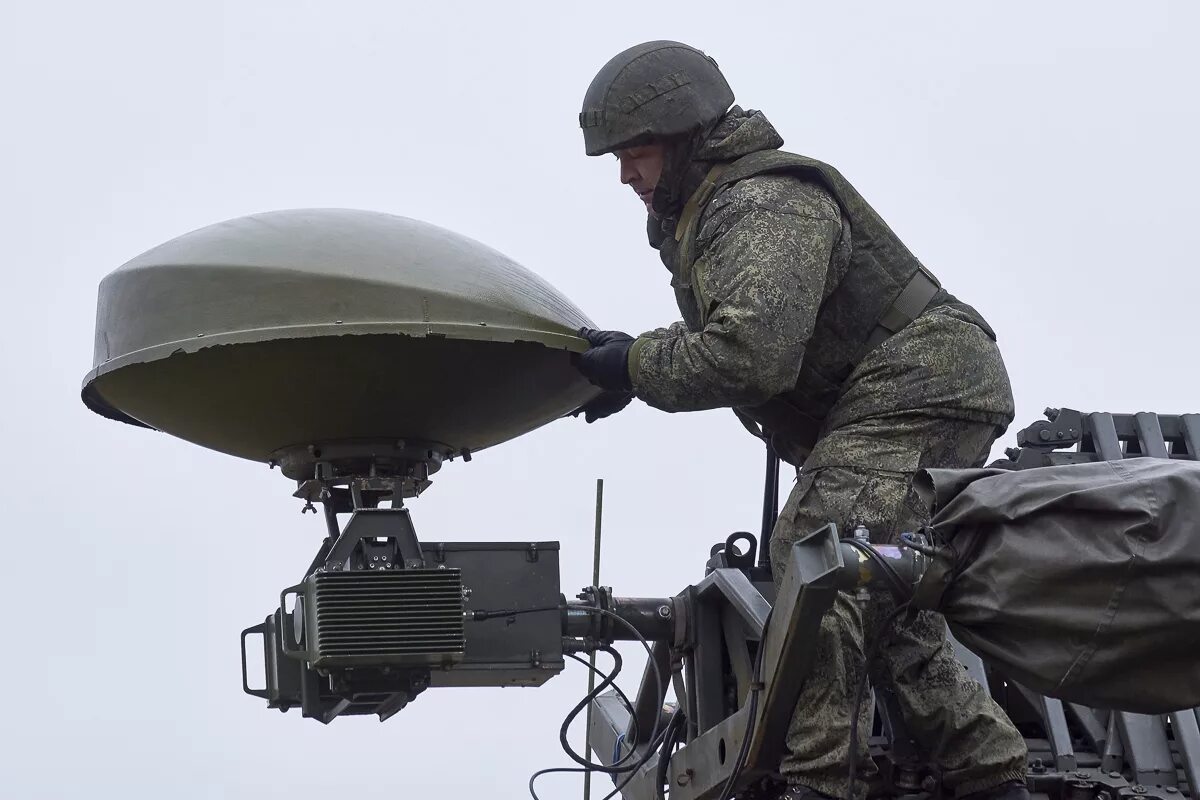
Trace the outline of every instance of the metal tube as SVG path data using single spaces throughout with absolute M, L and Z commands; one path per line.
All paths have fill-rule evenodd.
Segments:
M 625 621 L 647 641 L 673 642 L 675 619 L 672 598 L 612 598 L 612 606 L 609 610 Z M 569 637 L 586 638 L 602 641 L 634 641 L 638 638 L 630 629 L 607 616 L 595 613 L 595 606 L 583 601 L 571 600 L 566 603 L 562 634 Z
M 339 537 L 341 532 L 337 517 L 333 499 L 331 496 L 328 500 L 323 500 L 323 506 L 324 514 L 328 535 L 335 539 Z
M 597 477 L 594 528 L 594 551 L 592 585 L 599 587 L 599 579 L 601 548 L 601 538 L 603 499 L 603 479 Z M 595 689 L 595 651 L 589 654 L 588 692 L 589 696 Z M 585 732 L 585 746 L 592 727 L 592 704 L 589 703 L 586 711 Z M 590 800 L 591 788 L 591 770 L 584 772 L 584 800 Z
M 767 459 L 766 463 L 761 530 L 758 545 L 758 566 L 770 566 L 769 546 L 770 538 L 778 516 L 778 508 L 779 458 L 773 448 L 769 438 L 765 439 Z
M 884 588 L 889 586 L 883 570 L 876 562 L 845 541 L 839 543 L 843 566 L 837 573 L 837 588 L 844 591 L 852 591 L 861 587 Z M 929 562 L 929 558 L 916 550 L 898 545 L 879 545 L 871 544 L 870 548 L 888 564 L 906 586 L 915 587 L 924 575 Z
M 614 597 L 612 610 L 646 639 L 653 642 L 672 642 L 675 622 L 671 598 L 632 598 Z M 627 628 L 611 621 L 610 630 L 612 638 L 619 640 L 632 640 L 636 638 Z

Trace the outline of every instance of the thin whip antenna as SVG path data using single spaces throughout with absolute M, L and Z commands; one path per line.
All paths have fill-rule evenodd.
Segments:
M 600 580 L 601 536 L 603 505 L 603 494 L 604 482 L 602 478 L 597 478 L 596 485 L 595 519 L 594 524 L 594 553 L 592 579 L 592 585 L 598 588 Z M 589 696 L 595 688 L 595 671 L 596 657 L 594 649 L 589 656 L 588 692 Z M 585 720 L 585 754 L 587 750 L 592 722 L 592 703 L 588 703 Z M 592 774 L 590 770 L 584 772 L 584 789 L 583 796 L 584 800 L 590 800 L 591 792 L 591 780 Z

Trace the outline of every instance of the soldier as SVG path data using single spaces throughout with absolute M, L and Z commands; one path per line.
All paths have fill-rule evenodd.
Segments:
M 993 332 L 978 312 L 949 294 L 839 172 L 819 161 L 781 151 L 783 140 L 761 112 L 741 110 L 715 62 L 700 51 L 677 42 L 655 41 L 621 52 L 600 70 L 586 92 L 580 119 L 587 155 L 616 154 L 622 179 L 649 210 L 648 235 L 668 270 L 683 320 L 635 337 L 616 331 L 581 331 L 592 345 L 576 362 L 582 373 L 606 392 L 579 410 L 591 422 L 619 411 L 635 397 L 667 413 L 729 407 L 799 472 L 797 482 L 778 518 L 769 546 L 775 565 L 781 565 L 791 542 L 831 521 L 846 529 L 859 522 L 869 528 L 873 542 L 886 542 L 921 525 L 925 512 L 909 485 L 919 468 L 979 466 L 1014 416 L 1011 389 Z M 956 797 L 1025 800 L 1026 743 L 1001 709 L 955 660 L 941 616 L 928 612 L 881 630 L 893 607 L 889 598 L 875 598 L 866 610 L 841 594 L 821 626 L 816 659 L 790 726 L 781 773 L 789 785 L 783 797 L 862 797 L 864 786 L 847 787 L 851 711 L 865 664 L 864 644 L 884 635 L 882 654 L 868 668 L 874 685 L 893 689 L 908 729 Z M 865 778 L 876 772 L 866 749 L 871 714 L 864 701 L 858 715 L 857 761 Z

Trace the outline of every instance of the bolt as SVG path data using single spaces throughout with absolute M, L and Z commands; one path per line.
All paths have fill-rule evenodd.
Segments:
M 669 605 L 662 605 L 657 608 L 657 613 L 660 618 L 665 619 L 669 619 L 672 615 L 672 611 Z
M 381 559 L 380 558 L 378 555 L 374 555 L 372 559 L 373 561 L 377 562 Z
M 1077 771 L 1073 773 L 1074 777 L 1081 779 L 1085 779 L 1089 776 L 1086 772 L 1082 771 Z
M 1178 792 L 1177 788 L 1173 786 L 1165 787 L 1165 791 L 1169 794 L 1173 794 Z
M 1143 794 L 1147 791 L 1146 787 L 1140 784 L 1137 784 L 1132 787 L 1133 792 L 1139 794 Z
M 1118 779 L 1122 777 L 1121 773 L 1117 771 L 1111 771 L 1107 774 L 1111 778 Z
M 678 775 L 676 781 L 679 786 L 685 786 L 689 784 L 694 774 L 693 770 L 689 768 L 685 772 Z
M 1042 429 L 1039 433 L 1039 438 L 1043 441 L 1048 441 L 1051 437 L 1049 430 Z
M 1057 431 L 1056 434 L 1056 438 L 1061 439 L 1065 438 L 1065 435 L 1063 431 Z
M 1046 768 L 1041 758 L 1035 758 L 1030 766 L 1030 770 L 1037 773 L 1045 772 Z

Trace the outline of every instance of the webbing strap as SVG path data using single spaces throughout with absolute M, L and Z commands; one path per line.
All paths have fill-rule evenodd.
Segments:
M 680 242 L 688 228 L 692 225 L 701 209 L 706 205 L 716 187 L 721 174 L 729 167 L 729 163 L 718 163 L 711 168 L 699 186 L 686 203 L 676 226 L 675 237 L 676 242 Z
M 885 311 L 869 336 L 862 352 L 864 356 L 892 335 L 905 327 L 920 316 L 940 290 L 940 285 L 936 278 L 922 267 L 907 283 L 891 306 Z
M 735 408 L 731 409 L 745 429 L 757 438 L 767 440 L 767 437 L 757 423 L 747 415 Z

